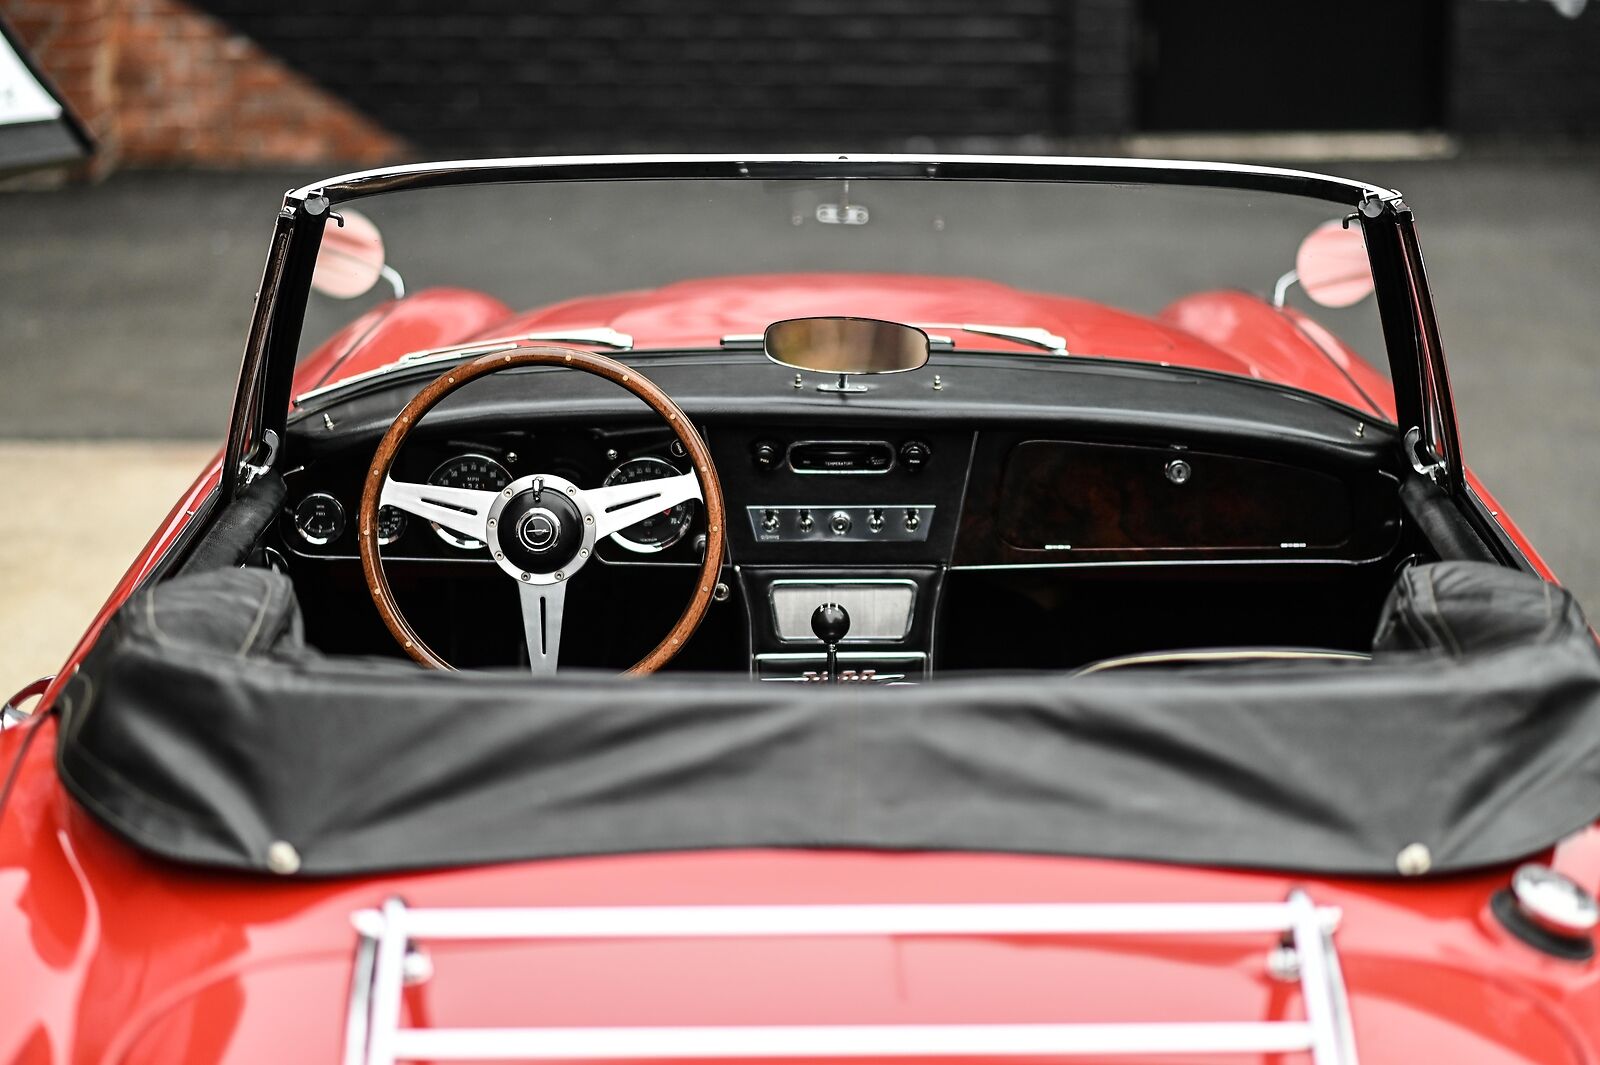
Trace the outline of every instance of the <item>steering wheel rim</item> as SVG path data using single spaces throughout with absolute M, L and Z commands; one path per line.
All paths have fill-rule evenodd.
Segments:
M 406 619 L 389 585 L 377 539 L 379 508 L 388 504 L 429 520 L 439 520 L 486 544 L 500 568 L 519 583 L 531 667 L 537 672 L 554 671 L 556 650 L 551 647 L 545 664 L 534 647 L 536 623 L 542 638 L 552 606 L 558 640 L 566 581 L 592 557 L 594 545 L 631 514 L 661 506 L 664 495 L 616 503 L 614 498 L 659 486 L 680 494 L 690 479 L 697 483 L 697 494 L 674 499 L 700 498 L 705 509 L 707 546 L 690 600 L 678 621 L 655 648 L 624 672 L 629 675 L 655 672 L 681 649 L 703 618 L 711 602 L 725 551 L 724 499 L 711 454 L 690 420 L 665 392 L 638 371 L 608 357 L 578 349 L 522 343 L 510 350 L 500 348 L 445 371 L 416 395 L 396 417 L 375 450 L 363 487 L 357 526 L 358 547 L 367 589 L 384 623 L 405 652 L 422 665 L 447 671 L 457 668 L 431 649 Z M 504 370 L 527 366 L 554 366 L 582 371 L 610 380 L 643 401 L 663 419 L 685 449 L 693 471 L 680 477 L 584 491 L 555 475 L 526 475 L 497 493 L 393 481 L 389 475 L 400 448 L 423 417 L 448 396 L 471 381 Z M 542 568 L 524 565 L 535 559 L 532 551 L 558 550 Z M 568 528 L 574 510 L 582 524 L 580 533 Z M 538 546 L 551 526 L 547 547 Z M 570 546 L 570 561 L 560 564 Z

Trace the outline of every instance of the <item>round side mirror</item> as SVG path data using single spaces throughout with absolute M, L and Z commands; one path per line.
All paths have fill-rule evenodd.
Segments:
M 1320 225 L 1301 242 L 1296 258 L 1298 281 L 1310 299 L 1324 307 L 1341 308 L 1352 306 L 1374 290 L 1374 282 L 1362 232 L 1358 227 L 1345 228 L 1339 220 L 1333 220 Z
M 344 225 L 331 217 L 325 227 L 312 279 L 313 289 L 326 295 L 340 299 L 352 299 L 367 293 L 376 283 L 382 274 L 385 263 L 385 251 L 381 235 L 372 221 L 357 211 L 345 209 L 340 212 Z

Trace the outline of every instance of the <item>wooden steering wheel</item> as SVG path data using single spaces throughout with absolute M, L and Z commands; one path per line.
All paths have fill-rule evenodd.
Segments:
M 378 543 L 379 507 L 392 506 L 487 545 L 498 567 L 518 584 L 525 640 L 533 673 L 552 673 L 557 666 L 567 582 L 592 558 L 597 541 L 686 500 L 701 499 L 705 508 L 706 548 L 691 600 L 673 628 L 652 651 L 625 672 L 634 675 L 654 672 L 672 658 L 696 630 L 710 603 L 724 554 L 724 507 L 720 483 L 709 451 L 689 419 L 665 392 L 634 369 L 605 356 L 569 348 L 518 343 L 512 349 L 500 348 L 447 371 L 417 394 L 399 414 L 376 448 L 364 486 L 358 520 L 359 552 L 368 589 L 386 626 L 410 657 L 431 668 L 455 669 L 423 641 L 402 614 L 387 580 Z M 388 476 L 399 449 L 423 416 L 449 395 L 472 380 L 500 371 L 528 366 L 554 366 L 579 370 L 608 379 L 640 398 L 662 417 L 686 450 L 694 471 L 676 476 L 585 490 L 558 475 L 523 475 L 497 492 L 396 481 Z

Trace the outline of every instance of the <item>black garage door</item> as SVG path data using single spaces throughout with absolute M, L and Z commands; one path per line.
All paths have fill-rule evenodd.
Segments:
M 1141 13 L 1139 118 L 1142 129 L 1154 131 L 1213 131 L 1415 129 L 1440 127 L 1444 114 L 1442 62 L 1447 42 L 1447 18 L 1444 0 L 1394 0 L 1377 6 L 1306 0 L 1143 0 Z

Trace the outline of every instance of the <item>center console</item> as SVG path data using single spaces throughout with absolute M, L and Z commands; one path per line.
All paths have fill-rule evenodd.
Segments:
M 729 505 L 728 547 L 748 612 L 752 674 L 760 680 L 777 682 L 916 683 L 926 678 L 934 662 L 937 605 L 954 542 L 974 440 L 971 432 L 875 433 L 856 426 L 834 429 L 813 425 L 713 433 L 711 444 Z M 837 677 L 829 678 L 826 645 L 812 629 L 813 614 L 826 603 L 841 606 L 849 625 L 837 648 Z

